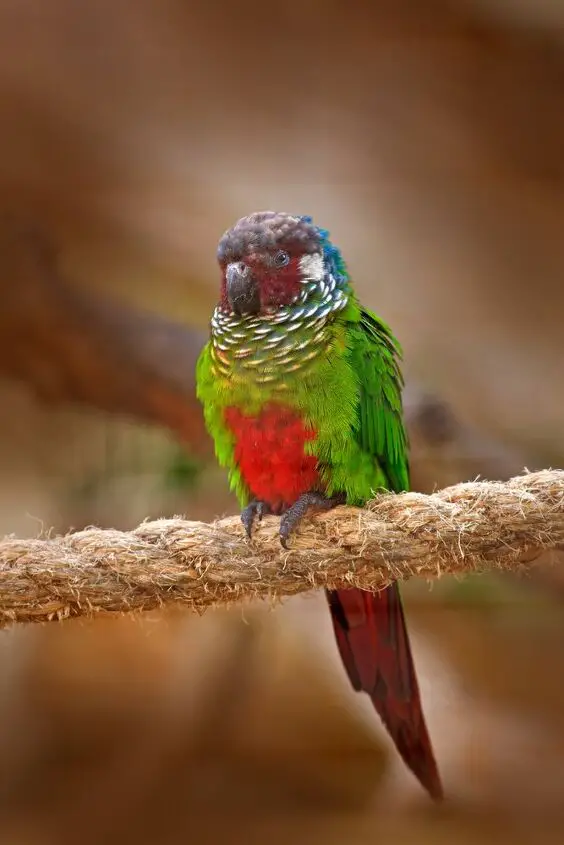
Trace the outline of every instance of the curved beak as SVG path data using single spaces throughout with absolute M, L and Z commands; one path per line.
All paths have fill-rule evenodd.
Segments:
M 226 270 L 226 287 L 228 300 L 231 307 L 234 312 L 240 315 L 258 313 L 260 309 L 260 300 L 258 283 L 250 268 L 243 262 L 234 262 L 229 264 Z

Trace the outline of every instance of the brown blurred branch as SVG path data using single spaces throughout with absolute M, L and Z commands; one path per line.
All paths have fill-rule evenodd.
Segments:
M 249 598 L 279 598 L 326 586 L 355 586 L 375 591 L 393 579 L 497 569 L 514 570 L 538 557 L 544 550 L 564 547 L 564 471 L 541 471 L 502 482 L 478 482 L 456 485 L 429 496 L 413 493 L 380 495 L 363 509 L 339 508 L 307 522 L 294 539 L 291 551 L 280 549 L 275 518 L 266 519 L 249 544 L 237 516 L 209 524 L 172 519 L 144 523 L 130 533 L 92 528 L 62 537 L 24 541 L 6 538 L 0 545 L 0 613 L 5 621 L 44 621 L 105 611 L 144 610 L 175 602 L 199 609 Z
M 149 312 L 144 312 L 69 284 L 58 272 L 52 249 L 40 232 L 19 220 L 4 216 L 0 221 L 0 254 L 2 301 L 0 312 L 0 373 L 25 382 L 44 402 L 77 402 L 115 414 L 122 414 L 166 428 L 188 446 L 192 454 L 211 455 L 211 442 L 204 429 L 202 413 L 195 396 L 194 364 L 205 339 L 204 332 Z M 503 478 L 509 477 L 530 461 L 528 456 L 510 453 L 498 442 L 490 443 L 454 418 L 451 409 L 437 398 L 420 393 L 412 384 L 406 394 L 406 417 L 411 439 L 412 486 L 423 491 L 481 474 Z
M 201 410 L 195 396 L 194 373 L 197 356 L 204 342 L 204 336 L 194 329 L 73 287 L 58 275 L 53 256 L 39 233 L 17 221 L 5 218 L 0 221 L 0 265 L 2 269 L 2 307 L 0 311 L 0 373 L 25 382 L 46 402 L 74 401 L 160 425 L 172 431 L 196 453 L 211 453 L 211 444 L 205 432 Z

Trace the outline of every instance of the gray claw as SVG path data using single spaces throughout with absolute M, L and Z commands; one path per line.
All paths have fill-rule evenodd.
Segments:
M 265 503 L 261 501 L 253 500 L 244 509 L 241 514 L 241 520 L 245 528 L 247 536 L 250 538 L 252 537 L 252 532 L 255 521 L 262 521 L 263 515 L 269 511 Z

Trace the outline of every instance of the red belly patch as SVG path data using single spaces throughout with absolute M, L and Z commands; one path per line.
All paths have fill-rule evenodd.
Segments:
M 265 406 L 258 416 L 247 416 L 234 406 L 225 409 L 225 420 L 235 437 L 235 460 L 246 484 L 255 498 L 269 504 L 274 511 L 290 506 L 304 493 L 318 486 L 317 458 L 303 453 L 305 444 L 315 438 L 316 432 L 307 426 L 294 410 L 272 403 Z

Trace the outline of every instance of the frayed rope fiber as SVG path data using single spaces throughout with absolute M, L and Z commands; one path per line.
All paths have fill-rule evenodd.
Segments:
M 252 541 L 246 539 L 238 515 L 208 524 L 175 518 L 145 522 L 131 532 L 93 528 L 53 538 L 28 540 L 6 538 L 0 542 L 0 623 L 48 621 L 105 612 L 142 611 L 177 602 L 198 610 L 251 598 L 277 599 L 321 587 L 354 586 L 375 592 L 394 579 L 499 569 L 514 570 L 530 563 L 548 549 L 564 549 L 564 471 L 548 470 L 522 475 L 505 483 L 480 481 L 455 485 L 429 496 L 416 493 L 380 494 L 364 508 L 341 507 L 305 520 L 286 551 L 281 548 L 277 534 L 279 520 L 270 516 L 258 525 Z

